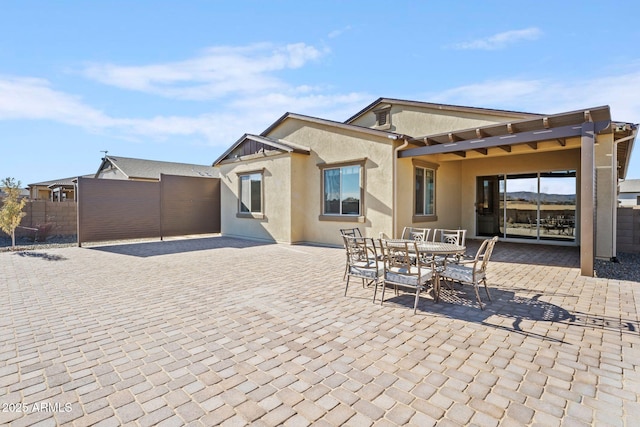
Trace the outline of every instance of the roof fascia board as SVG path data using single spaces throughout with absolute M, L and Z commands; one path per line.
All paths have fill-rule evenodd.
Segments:
M 398 153 L 399 158 L 413 157 L 421 155 L 440 154 L 473 150 L 481 148 L 492 148 L 505 145 L 516 145 L 529 143 L 538 141 L 572 137 L 576 137 L 582 135 L 582 125 L 570 125 L 565 126 L 498 136 L 488 137 L 480 139 L 468 140 L 414 148 L 402 151 Z M 596 133 L 605 129 L 610 125 L 609 121 L 595 122 L 595 127 Z
M 324 125 L 345 130 L 386 138 L 390 135 L 398 135 L 397 133 L 367 128 L 365 127 L 339 122 L 308 116 L 292 113 L 287 113 L 266 129 L 260 136 L 266 136 L 274 129 L 287 119 L 291 119 Z
M 378 99 L 345 121 L 344 123 L 348 124 L 370 111 L 373 111 L 380 104 L 404 105 L 422 108 L 428 108 L 437 110 L 489 114 L 487 115 L 503 116 L 507 115 L 518 116 L 524 119 L 529 118 L 541 117 L 541 114 L 530 113 L 505 110 L 492 109 L 475 107 L 461 106 L 446 104 L 431 103 L 427 102 L 406 100 L 389 98 L 378 98 Z

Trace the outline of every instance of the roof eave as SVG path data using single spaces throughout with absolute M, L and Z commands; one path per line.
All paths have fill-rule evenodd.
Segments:
M 377 105 L 381 104 L 404 105 L 450 111 L 469 112 L 481 113 L 499 116 L 504 116 L 505 114 L 519 116 L 524 119 L 542 116 L 541 114 L 515 111 L 465 106 L 446 104 L 433 103 L 381 97 L 376 100 L 343 122 L 348 124 L 370 111 L 374 110 Z

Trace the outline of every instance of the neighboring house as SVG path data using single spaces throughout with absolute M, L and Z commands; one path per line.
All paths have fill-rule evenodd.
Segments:
M 218 177 L 218 173 L 211 165 L 200 165 L 140 159 L 105 155 L 99 168 L 94 177 L 102 179 L 112 179 L 146 181 L 159 181 L 161 174 L 172 175 L 198 177 Z
M 640 179 L 631 179 L 619 183 L 619 192 L 618 199 L 621 206 L 640 206 Z
M 33 200 L 67 201 L 77 201 L 76 195 L 77 175 L 76 177 L 72 177 L 34 183 L 28 185 L 29 197 Z M 84 177 L 91 177 L 94 175 L 84 175 Z
M 19 198 L 29 197 L 29 193 L 28 189 L 24 188 L 23 187 L 20 191 Z M 0 187 L 0 201 L 4 199 L 7 195 Z
M 222 233 L 233 236 L 290 243 L 307 242 L 332 245 L 341 244 L 339 229 L 359 226 L 366 236 L 378 237 L 381 232 L 398 237 L 404 226 L 468 229 L 468 238 L 482 238 L 497 235 L 506 240 L 580 246 L 582 275 L 593 275 L 594 258 L 615 258 L 615 212 L 618 179 L 624 179 L 637 129 L 636 124 L 612 122 L 608 106 L 550 115 L 545 115 L 380 98 L 343 123 L 288 112 L 259 135 L 244 135 L 214 162 L 222 176 L 221 207 Z

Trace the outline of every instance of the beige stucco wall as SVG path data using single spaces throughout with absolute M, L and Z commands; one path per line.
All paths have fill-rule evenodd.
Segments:
M 385 137 L 347 130 L 295 119 L 288 119 L 270 132 L 270 137 L 310 148 L 310 154 L 283 154 L 238 162 L 219 164 L 222 180 L 221 200 L 222 210 L 222 234 L 251 238 L 293 243 L 308 242 L 332 245 L 342 245 L 339 229 L 359 227 L 365 236 L 377 238 L 382 231 L 387 232 L 391 227 L 393 141 Z M 361 178 L 364 185 L 363 206 L 363 217 L 358 223 L 341 217 L 321 218 L 322 208 L 322 175 L 320 165 L 334 165 L 352 162 L 364 161 L 364 168 Z M 261 169 L 265 169 L 264 186 L 264 219 L 236 218 L 239 187 L 237 173 Z
M 359 227 L 365 236 L 378 238 L 380 232 L 389 229 L 391 222 L 392 193 L 391 188 L 393 142 L 384 136 L 378 136 L 336 128 L 310 122 L 289 119 L 272 131 L 268 136 L 309 147 L 311 152 L 309 156 L 297 155 L 293 160 L 291 170 L 295 179 L 292 188 L 292 211 L 295 215 L 292 221 L 291 242 L 310 242 L 334 245 L 342 244 L 339 228 Z M 363 222 L 350 222 L 338 217 L 333 220 L 320 219 L 322 208 L 322 175 L 319 165 L 329 165 L 362 160 L 366 158 L 361 178 L 364 184 L 363 209 L 364 217 Z
M 292 182 L 290 154 L 279 154 L 281 155 L 258 157 L 240 162 L 229 163 L 220 165 L 221 179 L 221 226 L 222 234 L 231 236 L 278 242 L 291 242 L 291 186 Z M 263 218 L 256 218 L 238 217 L 238 202 L 240 194 L 239 174 L 264 170 L 263 179 Z
M 462 219 L 460 210 L 461 198 L 461 162 L 454 161 L 442 162 L 432 157 L 422 157 L 413 159 L 398 159 L 398 184 L 397 188 L 398 194 L 398 220 L 395 236 L 400 237 L 403 227 L 410 226 L 437 229 L 435 228 L 453 229 L 462 228 Z M 435 218 L 431 218 L 427 221 L 413 222 L 413 216 L 415 200 L 414 169 L 414 162 L 420 166 L 430 166 L 420 163 L 424 161 L 437 166 L 435 177 L 436 195 Z
M 457 110 L 440 110 L 433 108 L 424 108 L 402 104 L 391 104 L 391 124 L 390 131 L 413 136 L 415 137 L 436 134 L 477 127 L 513 120 L 519 120 L 523 117 L 516 115 L 511 115 L 506 112 L 502 115 L 488 114 L 481 111 L 474 112 Z M 374 112 L 368 112 L 355 120 L 352 124 L 360 126 L 373 128 L 377 122 Z

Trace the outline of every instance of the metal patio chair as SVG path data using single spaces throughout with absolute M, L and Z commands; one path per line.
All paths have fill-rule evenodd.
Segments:
M 487 285 L 486 278 L 486 271 L 493 249 L 499 237 L 496 236 L 490 239 L 484 240 L 478 250 L 474 259 L 464 264 L 449 263 L 445 262 L 443 270 L 438 275 L 449 284 L 450 289 L 453 289 L 453 283 L 458 282 L 462 284 L 470 284 L 474 286 L 476 297 L 481 309 L 484 309 L 479 292 L 479 284 L 483 283 L 489 302 L 491 299 Z
M 373 238 L 343 236 L 345 243 L 345 247 L 347 254 L 347 260 L 346 283 L 344 296 L 346 296 L 351 276 L 362 280 L 363 287 L 374 284 L 374 290 L 373 303 L 375 301 L 379 279 L 384 275 L 384 263 L 379 258 L 377 249 Z
M 398 294 L 398 287 L 412 288 L 415 289 L 414 313 L 416 313 L 420 292 L 427 290 L 427 283 L 433 279 L 433 267 L 429 264 L 424 264 L 420 262 L 415 262 L 417 252 L 418 254 L 417 242 L 394 242 L 386 241 L 383 243 L 385 248 L 384 267 L 384 279 L 381 302 L 383 305 L 386 285 L 393 285 L 396 294 Z

